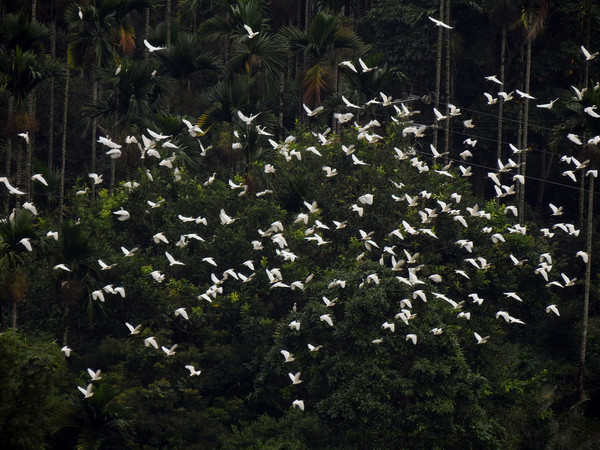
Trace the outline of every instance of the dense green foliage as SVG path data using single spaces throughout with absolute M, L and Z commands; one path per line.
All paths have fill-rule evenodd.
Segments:
M 0 98 L 4 109 L 0 147 L 7 182 L 24 192 L 14 196 L 2 187 L 0 228 L 0 448 L 147 449 L 242 448 L 423 449 L 594 448 L 600 439 L 600 325 L 596 232 L 583 219 L 594 203 L 593 178 L 583 173 L 597 167 L 599 120 L 584 109 L 600 107 L 597 60 L 585 62 L 579 46 L 598 51 L 599 6 L 579 1 L 450 1 L 449 69 L 439 66 L 451 89 L 435 88 L 437 29 L 427 16 L 442 17 L 439 1 L 162 1 L 101 0 L 1 3 Z M 526 90 L 527 42 L 532 42 L 530 105 L 522 98 L 488 106 L 482 92 L 500 90 L 485 78 L 505 66 L 504 90 Z M 434 101 L 445 115 L 448 102 L 463 109 L 460 119 L 435 120 Z M 569 167 L 562 155 L 590 161 L 574 172 L 581 183 L 560 174 Z M 516 158 L 519 168 L 500 169 L 494 156 L 500 138 L 502 159 Z M 589 311 L 582 312 L 587 268 L 591 274 Z M 431 135 L 438 128 L 440 138 L 438 158 L 430 150 Z M 413 137 L 408 127 L 426 125 L 425 138 Z M 551 216 L 547 202 L 564 206 L 563 216 Z M 528 150 L 529 158 L 511 154 L 509 143 Z M 580 353 L 584 328 L 587 360 L 582 365 Z M 581 147 L 565 136 L 571 132 L 586 142 Z M 558 98 L 552 110 L 533 106 Z M 584 370 L 585 390 L 578 385 L 578 369 Z M 577 99 L 571 86 L 589 88 Z M 473 119 L 477 127 L 470 131 L 461 120 Z M 467 147 L 466 137 L 478 138 L 477 147 Z M 586 249 L 591 265 L 575 254 Z M 502 181 L 495 186 L 488 173 L 497 173 Z M 31 15 L 20 12 L 26 3 L 34 8 Z M 507 58 L 499 55 L 504 35 Z M 90 171 L 104 178 L 96 185 Z

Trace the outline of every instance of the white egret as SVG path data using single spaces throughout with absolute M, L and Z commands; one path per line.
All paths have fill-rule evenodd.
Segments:
M 38 173 L 39 174 L 34 174 L 31 178 L 32 181 L 37 181 L 41 183 L 46 186 L 48 186 L 48 184 L 43 175 Z
M 23 203 L 22 207 L 30 212 L 35 216 L 39 215 L 38 214 L 37 210 L 33 203 L 31 202 L 27 202 Z
M 99 175 L 95 173 L 89 173 L 88 176 L 93 180 L 95 185 L 102 183 L 103 179 L 102 178 L 102 174 Z
M 297 407 L 302 411 L 304 411 L 305 408 L 304 401 L 299 399 L 297 399 L 293 401 L 292 404 L 293 407 Z
M 286 363 L 291 362 L 295 360 L 294 355 L 289 352 L 285 350 L 281 350 L 280 353 L 284 356 L 285 360 L 284 362 Z
M 407 334 L 405 339 L 406 341 L 411 340 L 414 346 L 415 345 L 417 344 L 417 334 L 413 334 L 415 333 L 411 334 Z
M 333 321 L 331 317 L 331 314 L 324 314 L 319 317 L 320 321 L 322 321 L 326 322 L 329 326 L 333 326 Z
M 152 346 L 156 349 L 158 349 L 158 344 L 153 336 L 146 338 L 144 341 L 145 346 L 147 347 Z
M 440 20 L 434 18 L 430 16 L 427 17 L 438 27 L 442 27 L 448 29 L 453 29 L 454 27 L 448 25 Z
M 169 253 L 165 251 L 165 256 L 167 257 L 170 266 L 179 265 L 186 265 L 182 262 L 177 260 Z
M 84 395 L 84 398 L 89 398 L 93 396 L 95 394 L 91 391 L 93 391 L 93 386 L 91 383 L 87 385 L 87 388 L 84 388 L 80 386 L 78 386 L 78 390 Z
M 302 372 L 298 372 L 294 374 L 290 372 L 288 375 L 289 376 L 291 380 L 293 385 L 299 384 L 303 382 L 304 381 L 300 379 L 301 373 Z
M 176 309 L 174 313 L 176 317 L 177 316 L 180 316 L 184 318 L 185 320 L 189 320 L 189 317 L 185 308 L 183 307 Z
M 491 81 L 497 84 L 501 85 L 504 83 L 498 79 L 496 75 L 492 75 L 490 76 L 485 76 L 485 79 L 489 81 Z
M 166 49 L 166 47 L 164 46 L 154 46 L 149 43 L 147 39 L 144 39 L 144 44 L 150 53 L 157 51 Z
M 185 365 L 185 368 L 189 370 L 190 372 L 189 376 L 198 376 L 201 374 L 201 370 L 196 370 L 194 366 L 192 365 Z
M 590 53 L 582 44 L 580 47 L 580 48 L 587 61 L 589 61 L 593 59 L 597 56 L 598 56 L 599 52 Z
M 179 344 L 175 344 L 170 348 L 163 346 L 160 348 L 165 352 L 166 356 L 172 356 L 176 353 L 175 351 L 178 345 Z
M 102 379 L 101 375 L 101 371 L 100 369 L 96 371 L 95 371 L 90 368 L 88 368 L 87 371 L 90 376 L 92 382 L 93 381 L 97 381 Z
M 324 108 L 323 106 L 319 106 L 315 108 L 312 110 L 305 104 L 303 102 L 303 107 L 308 117 L 312 117 L 314 116 L 323 110 Z
M 130 219 L 130 213 L 124 209 L 122 207 L 121 209 L 113 212 L 114 215 L 116 215 L 118 220 L 121 221 L 125 221 Z
M 247 35 L 248 39 L 252 39 L 260 33 L 260 31 L 258 31 L 254 32 L 250 26 L 246 24 L 243 25 L 243 26 L 247 33 Z
M 32 250 L 32 245 L 30 241 L 31 238 L 27 237 L 25 238 L 23 238 L 17 242 L 21 244 L 26 248 L 27 251 L 31 252 L 33 249 Z
M 237 218 L 233 218 L 227 215 L 223 208 L 220 211 L 219 217 L 222 225 L 229 225 L 231 224 L 237 220 Z
M 474 332 L 474 337 L 476 338 L 477 342 L 477 344 L 482 344 L 487 343 L 490 336 L 481 337 L 477 332 Z
M 125 324 L 129 330 L 130 331 L 130 335 L 134 335 L 139 334 L 141 328 L 141 324 L 140 324 L 135 327 L 129 323 L 127 321 Z

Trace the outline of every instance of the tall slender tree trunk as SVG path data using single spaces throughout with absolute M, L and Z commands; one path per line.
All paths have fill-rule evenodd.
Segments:
M 585 38 L 584 37 L 586 49 L 590 49 L 591 24 L 592 15 L 591 12 L 591 0 L 586 0 L 585 6 L 586 10 L 586 21 Z M 585 87 L 588 83 L 589 73 L 589 62 L 586 58 L 584 61 L 584 70 L 583 74 Z
M 586 48 L 590 48 L 591 20 L 591 0 L 586 0 L 585 4 L 586 12 L 586 22 L 585 35 L 584 39 Z M 579 194 L 579 223 L 583 224 L 585 214 L 584 207 L 585 203 L 584 196 L 584 180 L 581 176 Z M 586 88 L 589 82 L 589 61 L 584 59 L 583 83 Z M 588 139 L 584 131 L 582 138 L 582 142 L 584 142 Z
M 27 144 L 26 176 L 26 184 L 27 200 L 31 202 L 32 196 L 32 179 L 31 181 L 32 171 L 33 156 L 35 145 L 35 132 L 32 128 L 29 133 L 29 141 Z M 28 106 L 29 121 L 34 121 L 36 110 L 36 100 L 37 96 L 35 87 L 29 93 Z M 31 22 L 34 23 L 37 21 L 37 0 L 31 0 Z
M 541 178 L 538 190 L 538 193 L 536 201 L 536 213 L 540 211 L 542 206 L 542 202 L 544 198 L 544 193 L 547 180 L 550 174 L 551 166 L 552 168 L 553 155 L 551 154 L 547 157 L 545 156 L 546 152 L 542 152 L 541 167 Z
M 11 135 L 9 134 L 6 141 L 6 150 L 5 173 L 6 177 L 10 178 L 12 171 L 12 146 L 13 140 Z M 11 120 L 14 112 L 14 99 L 11 94 L 8 99 L 7 110 L 7 121 Z M 7 190 L 4 190 L 3 194 L 5 198 L 5 209 L 7 213 L 9 208 L 10 196 Z
M 283 127 L 283 125 L 284 113 L 283 115 L 284 103 L 283 98 L 285 90 L 285 73 L 286 72 L 282 71 L 280 83 L 279 96 L 279 104 L 278 119 L 279 127 L 280 131 Z
M 171 0 L 167 0 L 166 3 L 165 22 L 166 20 L 166 30 L 167 34 L 166 39 L 166 45 L 168 48 L 171 44 Z
M 66 161 L 67 136 L 68 114 L 68 105 L 70 81 L 70 73 L 68 67 L 65 72 L 65 79 L 64 98 L 63 109 L 62 132 L 61 153 L 60 188 L 59 209 L 61 219 L 64 205 L 64 201 Z
M 521 146 L 522 153 L 520 153 L 521 159 L 519 167 L 519 172 L 523 177 L 523 182 L 519 187 L 518 207 L 519 221 L 523 222 L 524 218 L 525 202 L 525 195 L 526 171 L 528 147 L 528 133 L 529 111 L 529 99 L 525 98 L 523 113 L 523 136 Z M 531 38 L 527 43 L 526 69 L 525 80 L 525 92 L 529 93 L 530 88 L 531 68 L 532 44 Z M 528 18 L 528 24 L 532 24 L 530 18 Z
M 67 302 L 63 315 L 63 328 L 64 326 L 63 334 L 62 345 L 66 347 L 68 340 L 68 332 L 69 328 L 68 326 L 69 310 L 69 306 Z
M 579 226 L 583 226 L 585 218 L 585 178 L 582 173 L 582 175 L 579 179 L 579 213 L 578 222 Z M 582 135 L 582 142 L 585 142 L 587 140 L 585 132 Z
M 116 160 L 112 158 L 111 159 L 111 174 L 109 190 L 109 195 L 113 196 L 116 180 Z
M 445 125 L 445 134 L 444 151 L 446 154 L 444 160 L 445 164 L 447 164 L 450 157 L 449 155 L 450 147 L 450 110 L 449 105 L 451 97 L 450 95 L 451 83 L 451 76 L 450 53 L 451 49 L 450 42 L 450 29 L 444 29 L 446 39 L 445 54 L 445 95 L 446 107 L 445 114 L 447 117 Z M 446 23 L 450 24 L 450 0 L 445 1 L 445 19 Z
M 18 313 L 17 315 L 18 310 L 17 305 L 18 301 L 13 300 L 12 305 L 12 334 L 15 334 L 17 329 L 17 321 Z
M 144 12 L 144 38 L 147 38 L 149 34 L 150 28 L 150 9 L 145 7 Z M 149 58 L 149 52 L 148 48 L 144 46 L 144 59 L 147 61 Z
M 443 36 L 443 32 L 442 27 L 438 27 L 438 40 L 437 45 L 436 68 L 436 74 L 435 97 L 434 102 L 435 108 L 439 110 L 441 83 L 442 56 Z M 438 19 L 444 22 L 445 0 L 439 0 L 439 12 L 440 18 Z M 436 125 L 433 130 L 433 146 L 437 148 L 438 144 L 438 128 Z
M 54 121 L 55 99 L 55 82 L 54 78 L 50 78 L 50 90 L 49 94 L 50 98 L 49 111 L 48 136 L 47 164 L 50 169 L 53 165 L 54 133 Z M 50 28 L 51 28 L 51 32 L 50 39 L 51 37 L 50 48 L 51 58 L 54 62 L 56 59 L 56 20 L 52 11 L 52 18 Z M 53 8 L 53 1 L 52 3 L 52 10 Z
M 503 98 L 499 96 L 498 101 L 498 120 L 497 143 L 497 159 L 502 161 L 502 147 L 503 125 Z M 501 50 L 501 59 L 500 76 L 500 80 L 503 84 L 504 89 L 505 77 L 505 55 L 506 51 L 507 29 L 506 25 L 502 25 Z
M 594 188 L 595 178 L 590 175 L 589 180 L 587 221 L 586 240 L 586 250 L 588 259 L 586 264 L 585 281 L 584 297 L 581 341 L 580 354 L 577 389 L 577 398 L 582 400 L 585 396 L 585 371 L 586 353 L 588 326 L 589 309 L 591 274 L 592 252 L 593 211 L 594 195 Z
M 92 127 L 91 152 L 91 172 L 94 173 L 96 172 L 96 164 L 97 142 L 97 130 L 98 122 L 95 117 L 92 121 Z M 98 101 L 99 95 L 99 81 L 95 78 L 92 87 L 93 92 L 93 96 L 92 100 L 95 105 Z M 92 199 L 96 198 L 95 197 L 95 183 L 92 183 Z
M 17 147 L 16 161 L 16 165 L 15 182 L 17 187 L 22 188 L 22 160 L 23 158 L 22 143 L 19 143 Z M 21 203 L 20 195 L 16 195 L 16 205 L 17 211 L 20 209 Z
M 35 138 L 35 132 L 30 126 L 29 133 L 29 138 L 26 147 L 26 162 L 25 187 L 27 195 L 27 201 L 31 201 L 32 193 L 32 184 L 31 180 L 32 172 L 33 157 Z M 35 120 L 35 113 L 36 91 L 34 88 L 29 94 L 28 103 L 28 120 L 33 124 Z
M 332 56 L 333 60 L 332 80 L 332 84 L 334 88 L 334 92 L 336 95 L 339 91 L 340 86 L 339 85 L 339 71 L 337 51 L 335 49 Z M 339 134 L 341 129 L 339 122 L 332 114 L 332 126 L 331 128 L 334 133 Z M 359 121 L 359 113 L 357 112 L 356 120 Z

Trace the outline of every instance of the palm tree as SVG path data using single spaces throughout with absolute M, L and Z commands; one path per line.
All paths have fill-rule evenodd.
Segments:
M 49 34 L 49 30 L 44 25 L 37 22 L 30 22 L 25 14 L 22 12 L 18 14 L 7 14 L 0 25 L 0 42 L 4 45 L 0 52 L 0 79 L 9 95 L 7 112 L 9 122 L 19 128 L 10 132 L 27 132 L 31 134 L 29 141 L 32 145 L 35 128 L 35 117 L 30 113 L 25 112 L 25 106 L 30 95 L 38 84 L 42 82 L 49 74 L 49 66 L 43 58 L 43 41 Z M 7 144 L 6 167 L 6 176 L 11 176 L 12 148 L 12 140 L 10 135 Z M 33 147 L 28 143 L 27 148 L 26 170 L 29 175 L 31 164 Z M 19 146 L 17 157 L 17 184 L 20 184 L 21 170 L 21 146 Z M 27 192 L 30 193 L 29 177 L 27 177 Z M 17 113 L 13 110 L 16 105 Z
M 199 28 L 200 35 L 211 41 L 225 42 L 224 60 L 226 65 L 226 74 L 230 77 L 234 74 L 244 74 L 249 77 L 259 76 L 267 91 L 274 90 L 278 85 L 287 53 L 286 44 L 282 37 L 277 34 L 270 33 L 270 26 L 265 13 L 264 1 L 258 0 L 238 0 L 229 10 L 222 14 L 217 15 L 205 21 Z M 243 26 L 249 26 L 257 35 L 250 38 L 248 32 Z
M 82 302 L 85 298 L 89 298 L 88 287 L 93 285 L 97 274 L 92 265 L 93 257 L 93 251 L 90 244 L 89 236 L 85 234 L 81 226 L 73 221 L 62 221 L 60 228 L 59 239 L 54 256 L 55 263 L 65 264 L 71 272 L 59 271 L 59 291 L 58 298 L 63 307 L 63 345 L 67 345 L 68 340 L 69 320 L 70 311 L 72 307 Z M 93 315 L 94 302 L 90 300 L 87 305 L 88 315 L 91 319 Z
M 67 62 L 71 68 L 91 68 L 93 80 L 92 93 L 92 103 L 97 102 L 100 94 L 100 85 L 97 75 L 100 68 L 113 66 L 118 55 L 130 57 L 135 49 L 135 31 L 127 21 L 128 16 L 135 11 L 153 6 L 153 0 L 103 0 L 98 6 L 92 5 L 80 6 L 72 3 L 65 11 L 65 17 L 71 36 L 67 50 Z M 97 124 L 96 120 L 92 120 L 91 153 L 91 171 L 96 172 L 96 156 Z M 81 7 L 82 19 L 78 16 Z
M 178 3 L 180 19 L 187 21 L 190 27 L 192 33 L 196 31 L 198 23 L 210 18 L 214 16 L 217 10 L 222 3 L 218 0 L 180 0 Z
M 112 68 L 99 70 L 100 79 L 105 87 L 100 98 L 95 104 L 91 104 L 83 109 L 84 114 L 94 120 L 102 120 L 113 138 L 123 138 L 130 133 L 136 133 L 145 128 L 144 124 L 148 117 L 160 110 L 160 103 L 162 99 L 170 90 L 170 83 L 168 78 L 155 73 L 156 67 L 153 61 L 134 61 L 128 58 L 119 59 L 120 70 L 117 75 Z M 115 159 L 111 159 L 111 176 L 110 189 L 112 193 L 115 182 Z
M 266 148 L 271 148 L 263 135 L 259 135 L 256 128 L 257 124 L 272 130 L 276 125 L 276 119 L 268 107 L 260 81 L 255 77 L 249 77 L 240 74 L 234 76 L 231 81 L 222 80 L 215 85 L 207 89 L 202 95 L 204 103 L 211 106 L 200 116 L 198 123 L 206 131 L 214 127 L 216 137 L 213 144 L 222 159 L 227 160 L 234 165 L 239 161 L 243 160 L 244 166 L 244 174 L 248 173 L 249 164 L 260 156 Z M 237 113 L 240 110 L 246 114 L 260 114 L 251 125 L 247 125 L 241 121 Z M 232 148 L 233 142 L 240 142 L 242 148 L 237 150 Z M 238 133 L 238 138 L 234 136 L 234 131 Z M 251 184 L 247 178 L 247 185 Z
M 338 86 L 338 64 L 341 58 L 350 57 L 364 48 L 363 42 L 353 31 L 344 24 L 342 16 L 329 14 L 320 12 L 316 14 L 306 31 L 293 26 L 285 28 L 282 32 L 288 40 L 291 50 L 295 52 L 301 52 L 308 58 L 310 67 L 306 71 L 303 78 L 304 95 L 302 100 L 311 107 L 320 105 L 326 92 L 337 92 Z
M 183 104 L 190 104 L 193 100 L 192 94 L 197 89 L 196 85 L 192 90 L 192 83 L 195 74 L 207 71 L 210 73 L 217 73 L 221 67 L 218 58 L 207 52 L 205 44 L 198 35 L 185 32 L 178 32 L 174 43 L 163 51 L 153 53 L 152 57 L 156 59 L 160 62 L 167 74 L 177 81 L 178 89 L 178 101 L 173 103 Z
M 68 442 L 69 447 L 75 447 L 80 450 L 104 450 L 120 448 L 129 448 L 134 436 L 133 426 L 129 420 L 130 414 L 129 410 L 118 401 L 112 388 L 106 384 L 100 384 L 93 392 L 93 396 L 82 401 L 79 397 L 73 396 L 69 399 L 70 409 L 61 413 L 57 420 L 57 424 L 53 433 L 54 437 L 64 442 Z
M 0 280 L 3 296 L 12 303 L 12 330 L 15 334 L 17 327 L 17 305 L 24 298 L 27 287 L 27 278 L 26 265 L 28 261 L 29 253 L 24 245 L 20 241 L 24 238 L 36 239 L 32 213 L 27 210 L 21 210 L 17 212 L 15 210 L 9 217 L 0 221 Z
M 375 99 L 381 100 L 380 93 L 382 92 L 389 96 L 400 92 L 399 88 L 406 80 L 406 76 L 400 72 L 399 67 L 394 66 L 390 66 L 385 62 L 383 54 L 377 54 L 366 57 L 362 57 L 366 65 L 374 68 L 367 72 L 355 72 L 342 66 L 342 79 L 340 91 L 348 99 L 353 103 L 358 104 L 364 104 L 370 100 Z M 382 118 L 373 114 L 381 114 L 382 108 L 378 107 L 372 109 L 368 107 L 365 110 L 367 120 L 375 117 Z M 390 119 L 389 116 L 384 119 Z
M 263 0 L 238 0 L 228 8 L 224 8 L 217 14 L 204 21 L 200 26 L 198 31 L 201 36 L 211 42 L 216 42 L 221 44 L 223 61 L 228 62 L 230 52 L 235 40 L 241 40 L 247 33 L 243 25 L 250 26 L 252 30 L 261 33 L 269 30 L 270 28 L 268 21 L 265 17 L 265 8 Z
M 257 77 L 265 87 L 265 92 L 274 92 L 279 83 L 287 53 L 286 42 L 282 36 L 270 34 L 266 32 L 260 32 L 260 34 L 249 40 L 245 34 L 236 38 L 234 47 L 227 64 L 228 73 L 235 73 L 244 74 L 248 77 Z

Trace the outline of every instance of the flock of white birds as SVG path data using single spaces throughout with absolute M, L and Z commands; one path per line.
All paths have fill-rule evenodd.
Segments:
M 491 267 L 485 257 L 477 254 L 476 244 L 466 238 L 458 239 L 454 244 L 465 252 L 464 267 L 449 273 L 428 273 L 429 269 L 420 263 L 420 253 L 410 251 L 410 240 L 417 236 L 437 240 L 433 225 L 436 218 L 445 215 L 466 229 L 476 221 L 489 220 L 491 215 L 477 205 L 461 205 L 461 194 L 455 193 L 443 201 L 426 191 L 407 192 L 402 180 L 390 180 L 395 188 L 392 199 L 418 211 L 420 224 L 403 220 L 385 236 L 375 236 L 373 232 L 357 228 L 354 236 L 365 248 L 355 259 L 369 258 L 376 260 L 396 273 L 398 282 L 407 285 L 412 292 L 411 296 L 401 300 L 397 315 L 377 325 L 382 336 L 372 340 L 373 346 L 384 342 L 386 333 L 394 333 L 399 329 L 408 330 L 416 315 L 412 312 L 413 302 L 445 301 L 460 320 L 469 320 L 484 301 L 477 292 L 465 292 L 462 299 L 454 299 L 434 288 L 447 278 L 458 276 L 468 280 L 476 272 Z M 346 110 L 335 114 L 341 124 L 351 123 L 355 113 L 370 105 L 393 109 L 392 120 L 401 125 L 403 136 L 413 140 L 422 139 L 433 125 L 462 115 L 459 108 L 449 104 L 447 116 L 433 107 L 435 122 L 431 125 L 414 124 L 412 117 L 419 113 L 412 111 L 403 103 L 383 93 L 363 105 L 355 105 L 342 96 Z M 469 138 L 464 141 L 466 149 L 460 153 L 458 172 L 448 166 L 439 168 L 438 159 L 445 156 L 430 145 L 431 154 L 420 154 L 409 146 L 408 150 L 392 149 L 396 160 L 407 160 L 418 173 L 433 171 L 443 177 L 469 177 L 472 173 L 469 161 L 477 147 L 477 140 Z M 170 137 L 149 129 L 140 139 L 128 135 L 124 144 L 136 146 L 147 168 L 153 160 L 177 181 L 181 179 L 176 148 Z M 331 244 L 337 231 L 348 227 L 352 216 L 324 223 L 320 219 L 321 210 L 317 202 L 304 201 L 305 210 L 298 214 L 293 223 L 303 225 L 304 239 L 317 247 Z M 205 256 L 202 261 L 215 268 L 209 288 L 198 296 L 199 301 L 213 302 L 231 281 L 246 283 L 252 281 L 257 273 L 253 259 L 243 262 L 240 267 L 217 271 L 221 267 L 217 257 Z M 185 266 L 187 261 L 175 259 L 176 248 L 184 248 L 192 240 L 204 242 L 200 228 L 208 224 L 206 216 L 189 217 L 179 214 L 178 219 L 190 226 L 190 231 L 177 238 L 158 231 L 152 238 L 153 244 L 164 248 L 164 266 Z M 292 263 L 302 256 L 289 247 L 286 237 L 286 228 L 281 221 L 274 221 L 263 232 L 260 228 L 251 244 L 258 259 L 265 248 L 270 247 L 281 260 Z M 327 131 L 315 134 L 317 145 L 304 148 L 298 147 L 295 136 L 289 136 L 282 143 L 269 139 L 274 151 L 284 156 L 285 164 L 297 163 L 304 158 L 321 158 L 319 147 L 325 148 L 333 143 L 333 136 Z M 511 197 L 519 183 L 524 185 L 526 176 L 515 172 L 519 165 L 509 158 L 488 173 L 498 198 Z M 525 234 L 534 231 L 548 240 L 561 231 L 566 236 L 578 236 L 580 231 L 571 223 L 556 223 L 550 228 L 529 231 L 526 226 L 516 223 L 505 231 L 499 231 L 490 226 L 483 227 L 480 233 L 488 235 L 493 245 L 503 245 L 507 233 Z M 552 254 L 543 252 L 533 268 L 535 274 L 543 278 L 548 287 L 569 288 L 577 279 L 564 273 L 554 276 Z M 313 274 L 302 280 L 287 280 L 280 267 L 267 267 L 265 271 L 271 289 L 302 290 L 313 278 Z M 362 125 L 354 123 L 358 139 L 373 145 L 381 141 L 382 124 L 374 120 Z M 366 192 L 349 205 L 348 214 L 368 219 L 369 209 L 378 199 L 377 192 Z M 586 163 L 566 155 L 559 160 L 569 166 L 562 174 L 575 182 L 580 174 L 597 177 L 597 170 L 587 170 Z M 322 301 L 329 312 L 320 315 L 319 320 L 328 327 L 336 327 L 335 308 L 339 298 L 323 292 Z M 95 301 L 106 302 L 106 295 L 126 296 L 125 287 L 109 284 L 91 293 Z M 513 93 L 522 99 L 535 100 L 530 94 L 516 90 L 512 92 L 499 91 L 496 96 L 485 92 L 489 104 L 513 100 Z M 143 345 L 163 352 L 167 358 L 177 352 L 177 344 L 160 345 L 154 336 L 143 339 Z M 77 387 L 86 399 L 94 395 L 94 382 L 102 379 L 100 371 L 89 368 L 89 385 Z M 106 154 L 113 159 L 120 158 L 123 145 L 101 136 L 97 141 L 108 148 Z M 355 154 L 354 145 L 342 145 L 341 150 L 355 168 L 370 165 Z M 227 227 L 236 222 L 235 212 L 224 205 L 219 214 L 220 226 Z M 210 148 L 204 148 L 200 140 L 204 133 L 198 126 L 184 120 L 189 135 L 198 141 L 204 156 Z M 503 310 L 498 310 L 494 317 L 511 325 L 524 325 L 524 321 Z M 237 112 L 245 127 L 256 127 L 262 134 L 271 135 L 254 123 L 258 115 Z M 251 195 L 247 185 L 229 180 L 228 185 L 238 196 Z M 358 288 L 381 283 L 377 272 L 365 274 Z M 137 220 L 127 210 L 121 208 L 112 212 L 118 221 Z M 340 64 L 354 71 L 373 71 L 359 58 L 359 69 L 349 60 Z M 328 289 L 344 290 L 347 286 L 346 280 L 334 279 L 328 281 Z M 510 254 L 504 264 L 531 267 L 516 255 Z M 143 325 L 126 322 L 123 327 L 133 336 L 139 334 Z M 23 191 L 11 185 L 6 177 L 0 177 L 11 195 L 24 195 Z M 289 322 L 289 329 L 299 334 L 305 325 L 298 318 Z M 155 283 L 164 283 L 165 275 L 160 268 L 149 273 Z M 341 174 L 336 168 L 322 166 L 324 178 L 331 178 Z M 172 312 L 182 320 L 190 320 L 186 307 L 179 307 Z M 302 384 L 301 371 L 288 373 L 292 385 Z M 282 348 L 283 364 L 298 360 L 290 351 Z M 406 342 L 418 346 L 418 333 L 405 332 Z M 549 213 L 554 217 L 562 216 L 563 208 L 549 203 Z M 326 343 L 305 342 L 310 352 L 318 352 Z M 101 271 L 109 271 L 118 264 L 97 260 Z M 517 292 L 504 292 L 505 299 L 518 302 L 523 301 Z M 484 345 L 491 337 L 474 332 L 475 343 Z M 164 200 L 147 199 L 149 210 L 160 208 Z M 139 249 L 119 245 L 125 257 L 131 257 Z M 304 105 L 307 116 L 313 117 L 323 112 L 323 107 L 312 109 Z M 89 173 L 90 181 L 99 186 L 103 181 L 102 174 Z M 501 89 L 504 83 L 493 74 L 485 78 Z M 570 134 L 566 137 L 577 146 L 584 145 L 580 136 Z M 560 315 L 557 304 L 548 304 L 544 312 Z M 191 364 L 186 364 L 190 376 L 199 376 L 202 372 Z M 516 206 L 504 206 L 504 213 L 518 217 Z M 464 119 L 463 124 L 467 131 L 477 126 L 473 119 Z M 266 176 L 277 172 L 277 167 L 266 163 L 264 170 Z M 441 325 L 430 330 L 431 335 L 442 336 L 445 329 Z M 582 250 L 573 253 L 589 265 L 589 256 Z M 37 216 L 37 210 L 30 201 L 21 206 Z M 48 185 L 41 174 L 34 174 L 31 180 Z M 29 251 L 34 250 L 28 237 L 20 242 Z M 304 410 L 304 401 L 296 398 L 291 405 Z M 599 54 L 591 54 L 582 46 L 583 55 L 589 61 Z M 600 118 L 593 106 L 584 111 L 592 117 Z M 536 106 L 550 110 L 557 99 Z M 584 91 L 573 87 L 575 98 L 581 100 Z M 528 150 L 508 144 L 513 154 Z M 123 184 L 133 190 L 140 184 L 133 180 Z M 71 271 L 67 264 L 57 264 L 55 270 Z M 215 173 L 203 183 L 206 188 L 215 181 Z M 159 51 L 165 47 L 154 47 L 144 41 L 150 52 Z M 246 27 L 249 40 L 259 34 Z M 47 238 L 58 240 L 58 232 L 50 231 Z M 588 143 L 600 143 L 600 135 L 588 139 Z M 66 345 L 62 350 L 67 358 L 73 350 Z M 431 17 L 436 26 L 451 27 Z M 266 189 L 253 195 L 261 196 L 273 193 Z M 145 171 L 150 182 L 157 174 Z M 76 193 L 85 196 L 89 188 Z M 27 133 L 20 133 L 21 138 L 28 139 Z M 293 313 L 299 307 L 294 302 Z

